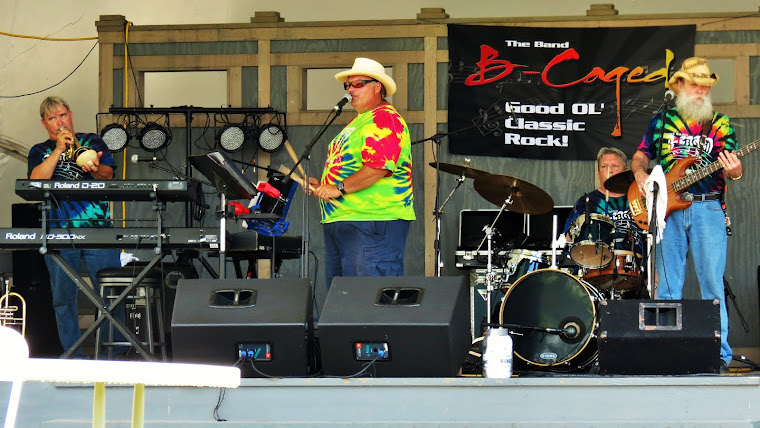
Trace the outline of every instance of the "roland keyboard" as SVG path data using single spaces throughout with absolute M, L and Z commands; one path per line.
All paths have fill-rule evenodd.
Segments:
M 167 202 L 176 202 L 195 201 L 199 184 L 195 181 L 181 180 L 57 180 L 28 180 L 18 179 L 16 183 L 15 194 L 28 201 L 40 201 L 45 199 L 48 192 L 55 200 L 104 201 L 152 201 L 156 199 Z
M 51 228 L 45 235 L 47 247 L 51 249 L 90 249 L 113 248 L 121 249 L 140 248 L 155 248 L 160 237 L 162 247 L 167 250 L 182 249 L 219 250 L 219 228 L 191 228 L 173 227 L 165 228 L 163 233 L 159 236 L 156 228 L 145 228 Z M 34 249 L 42 246 L 42 234 L 40 228 L 0 228 L 0 249 Z

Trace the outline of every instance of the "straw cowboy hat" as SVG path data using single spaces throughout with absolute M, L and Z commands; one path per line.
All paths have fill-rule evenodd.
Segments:
M 711 87 L 719 81 L 719 77 L 716 73 L 711 73 L 707 63 L 706 59 L 699 57 L 693 57 L 685 59 L 680 70 L 676 71 L 670 79 L 668 85 L 671 90 L 677 93 L 678 91 L 678 85 L 677 83 L 679 78 L 692 82 L 698 85 Z
M 358 75 L 362 75 L 370 77 L 380 82 L 386 90 L 386 95 L 389 96 L 393 95 L 396 91 L 396 83 L 391 77 L 386 74 L 383 65 L 371 59 L 365 58 L 356 58 L 352 68 L 349 70 L 338 73 L 334 76 L 340 83 L 347 82 L 350 76 Z

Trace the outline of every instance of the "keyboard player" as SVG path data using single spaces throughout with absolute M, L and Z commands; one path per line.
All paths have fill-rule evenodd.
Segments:
M 75 132 L 73 122 L 73 112 L 65 100 L 56 96 L 50 96 L 43 100 L 40 106 L 41 123 L 49 135 L 47 140 L 31 147 L 28 157 L 28 179 L 51 180 L 109 180 L 113 178 L 116 164 L 107 146 L 97 134 Z M 45 260 L 50 276 L 51 288 L 59 338 L 64 349 L 69 350 L 81 336 L 78 318 L 78 287 L 50 257 L 46 255 Z M 93 227 L 111 227 L 109 203 L 102 201 L 54 201 L 52 209 L 49 213 L 50 227 L 71 229 Z M 83 261 L 98 294 L 96 274 L 100 269 L 120 266 L 119 249 L 60 249 L 61 256 L 75 272 L 81 272 Z M 90 158 L 77 164 L 74 151 L 78 146 L 82 148 L 81 152 L 91 148 L 95 153 L 89 152 Z M 124 320 L 124 308 L 122 304 L 113 312 L 116 317 Z M 72 354 L 73 358 L 87 358 L 81 347 Z M 114 340 L 125 341 L 116 329 Z M 116 355 L 124 353 L 124 349 L 114 349 Z

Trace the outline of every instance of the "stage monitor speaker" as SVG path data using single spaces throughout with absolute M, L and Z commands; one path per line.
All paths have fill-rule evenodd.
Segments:
M 720 366 L 720 323 L 719 304 L 717 300 L 612 300 L 600 302 L 599 351 L 599 374 L 652 375 L 667 375 L 709 373 L 718 373 Z
M 262 279 L 250 280 L 236 279 L 220 280 L 198 279 L 183 279 L 178 282 L 171 325 L 173 360 L 179 362 L 205 363 L 231 366 L 242 359 L 239 364 L 243 377 L 286 376 L 305 376 L 310 374 L 310 347 L 312 340 L 312 310 L 311 289 L 307 279 Z
M 332 282 L 318 326 L 323 371 L 325 375 L 348 376 L 359 372 L 372 363 L 366 372 L 378 377 L 451 377 L 456 376 L 470 348 L 471 342 L 466 276 L 451 277 L 336 277 Z
M 54 358 L 60 356 L 64 351 L 59 340 L 54 310 L 52 302 L 52 295 L 49 274 L 44 258 L 37 249 L 31 250 L 14 250 L 12 254 L 13 290 L 23 296 L 27 305 L 26 330 L 26 339 L 29 345 L 30 356 L 40 358 Z M 12 228 L 41 228 L 41 212 L 38 203 L 18 203 L 12 205 Z

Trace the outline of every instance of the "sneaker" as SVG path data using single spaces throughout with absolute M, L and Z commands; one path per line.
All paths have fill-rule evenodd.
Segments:
M 728 364 L 723 360 L 721 358 L 720 364 L 720 368 L 719 373 L 722 374 L 729 374 L 730 372 Z

